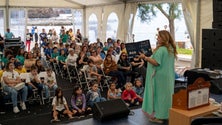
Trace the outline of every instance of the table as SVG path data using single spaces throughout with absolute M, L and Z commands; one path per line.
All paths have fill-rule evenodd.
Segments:
M 218 106 L 212 105 L 207 105 L 209 106 L 205 106 L 190 110 L 186 110 L 171 108 L 170 111 L 169 121 L 169 125 L 190 125 L 192 120 L 192 119 L 203 116 L 210 114 L 213 112 L 218 110 L 219 108 Z

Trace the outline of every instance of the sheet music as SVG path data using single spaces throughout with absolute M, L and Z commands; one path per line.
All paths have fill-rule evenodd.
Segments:
M 188 96 L 188 108 L 191 108 L 199 106 L 206 104 L 208 104 L 209 98 L 209 88 L 202 88 L 200 89 L 189 91 Z

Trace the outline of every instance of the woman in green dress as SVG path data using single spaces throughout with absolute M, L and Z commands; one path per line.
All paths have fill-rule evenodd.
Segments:
M 139 57 L 143 59 L 148 62 L 147 72 L 145 85 L 144 100 L 142 105 L 142 109 L 150 118 L 149 120 L 152 122 L 163 123 L 163 119 L 168 119 L 169 115 L 169 110 L 172 106 L 172 96 L 174 92 L 174 84 L 175 76 L 174 65 L 174 61 L 177 56 L 177 54 L 176 45 L 169 32 L 165 30 L 161 30 L 163 31 L 159 31 L 158 38 L 157 37 L 158 43 L 158 44 L 151 57 L 147 57 L 143 54 L 141 52 Z

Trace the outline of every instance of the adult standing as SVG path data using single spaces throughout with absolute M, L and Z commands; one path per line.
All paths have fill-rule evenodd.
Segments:
M 77 29 L 76 36 L 75 38 L 79 44 L 80 43 L 82 42 L 82 35 L 80 31 L 80 29 Z
M 35 43 L 39 42 L 38 41 L 38 30 L 36 26 L 34 30 Z
M 26 46 L 29 53 L 30 50 L 30 46 L 33 36 L 29 31 L 29 29 L 27 29 L 26 32 Z
M 143 54 L 141 53 L 139 57 L 143 59 L 148 62 L 148 66 L 147 71 L 145 86 L 144 99 L 142 107 L 142 110 L 150 116 L 150 121 L 153 122 L 159 123 L 163 123 L 163 119 L 168 119 L 169 115 L 169 110 L 172 106 L 172 96 L 174 92 L 174 84 L 175 76 L 174 65 L 174 61 L 177 55 L 176 45 L 169 32 L 165 30 L 161 30 L 158 34 L 157 41 L 158 39 L 158 44 L 151 57 L 147 57 Z
M 69 39 L 68 40 L 69 37 L 65 30 L 62 30 L 62 34 L 60 35 L 60 39 L 61 39 L 63 44 L 66 44 L 67 43 Z
M 44 40 L 47 39 L 47 35 L 45 29 L 43 28 L 41 33 L 39 35 L 41 42 L 43 43 Z
M 15 37 L 13 33 L 11 32 L 9 28 L 7 28 L 7 31 L 4 36 L 6 40 L 7 39 L 11 39 Z
M 59 37 L 58 36 L 55 30 L 54 30 L 51 38 L 53 43 L 56 44 L 58 44 Z

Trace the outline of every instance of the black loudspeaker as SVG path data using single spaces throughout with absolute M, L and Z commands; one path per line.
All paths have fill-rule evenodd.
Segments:
M 222 79 L 218 79 L 214 80 L 209 81 L 211 82 L 210 91 L 212 93 L 217 94 L 221 94 L 222 92 Z
M 218 69 L 222 69 L 222 61 L 221 56 L 222 52 L 221 47 L 222 49 L 222 29 L 202 29 L 202 60 L 201 67 L 203 68 Z
M 213 21 L 212 24 L 212 28 L 215 28 L 222 29 L 222 22 L 220 21 L 221 22 L 217 21 Z
M 116 99 L 112 100 L 101 102 L 94 103 L 93 108 L 93 117 L 94 119 L 102 121 L 114 119 L 126 117 L 129 115 L 130 111 L 128 107 L 122 99 Z

